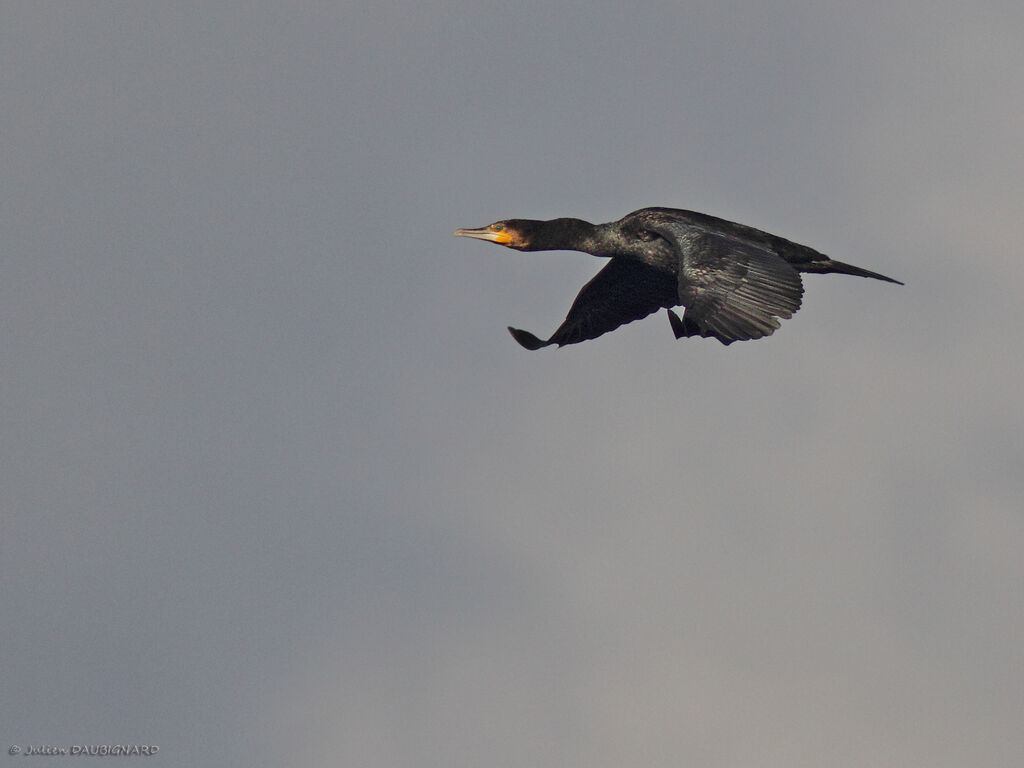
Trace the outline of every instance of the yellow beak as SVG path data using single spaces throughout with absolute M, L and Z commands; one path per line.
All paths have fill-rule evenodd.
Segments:
M 455 236 L 468 237 L 492 242 L 504 245 L 511 243 L 511 235 L 505 230 L 495 231 L 488 227 L 476 229 L 470 229 L 460 228 L 455 231 Z

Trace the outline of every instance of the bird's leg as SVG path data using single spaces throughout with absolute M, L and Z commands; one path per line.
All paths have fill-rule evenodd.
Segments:
M 676 339 L 701 335 L 701 330 L 695 322 L 686 317 L 685 312 L 682 319 L 669 308 L 667 311 L 671 326 Z
M 724 339 L 711 332 L 702 331 L 696 322 L 686 317 L 685 310 L 682 318 L 678 317 L 670 308 L 667 312 L 676 339 L 697 336 L 703 338 L 715 338 L 726 347 L 737 339 Z

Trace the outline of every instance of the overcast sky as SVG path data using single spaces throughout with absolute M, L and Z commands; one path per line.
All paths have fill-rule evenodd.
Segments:
M 494 2 L 10 2 L 0 8 L 0 441 L 0 737 L 9 745 L 156 744 L 148 765 L 417 767 L 496 766 L 1016 767 L 1024 764 L 1024 411 L 1022 202 L 1024 198 L 1024 6 L 1016 2 Z M 511 217 L 613 219 L 648 204 L 689 208 L 744 222 L 907 282 L 905 287 L 840 275 L 806 277 L 804 307 L 770 339 L 723 346 L 712 340 L 675 340 L 663 313 L 574 348 L 525 352 L 506 333 L 510 323 L 547 337 L 601 262 L 583 253 L 520 253 L 451 236 L 454 229 Z

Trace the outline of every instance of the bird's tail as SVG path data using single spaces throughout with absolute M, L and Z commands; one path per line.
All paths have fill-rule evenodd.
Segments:
M 800 271 L 816 272 L 821 273 L 834 273 L 845 274 L 876 279 L 901 285 L 905 284 L 900 281 L 875 272 L 838 261 L 829 259 L 824 261 L 815 262 L 805 265 L 801 265 Z

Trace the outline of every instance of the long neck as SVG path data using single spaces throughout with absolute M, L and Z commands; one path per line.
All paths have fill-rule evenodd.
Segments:
M 559 218 L 554 220 L 532 222 L 529 235 L 529 244 L 524 250 L 536 251 L 543 250 L 574 250 L 599 255 L 602 251 L 600 227 L 583 220 L 572 218 Z

